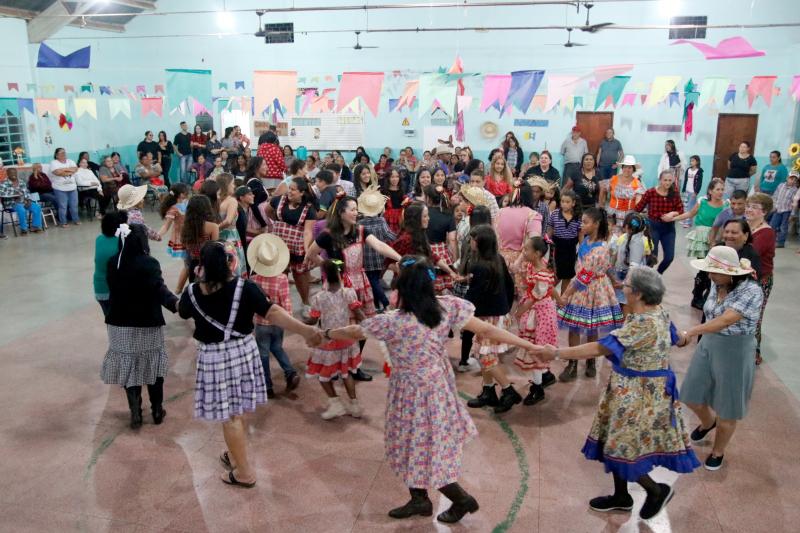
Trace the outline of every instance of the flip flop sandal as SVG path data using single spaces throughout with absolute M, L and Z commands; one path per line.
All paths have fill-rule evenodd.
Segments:
M 229 481 L 221 480 L 226 484 L 243 487 L 244 488 L 251 488 L 255 486 L 256 482 L 249 483 L 245 483 L 240 481 L 236 479 L 232 471 L 230 471 L 228 477 Z
M 231 464 L 229 455 L 227 451 L 225 451 L 220 455 L 219 459 L 223 465 L 227 470 L 231 471 L 235 468 Z

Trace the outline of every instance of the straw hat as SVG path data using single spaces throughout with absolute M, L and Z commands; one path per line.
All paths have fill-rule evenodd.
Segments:
M 549 190 L 551 188 L 551 184 L 543 178 L 539 176 L 534 177 L 529 179 L 528 184 L 532 187 L 538 187 L 545 191 Z
M 636 167 L 637 163 L 636 158 L 632 155 L 625 155 L 625 156 L 620 166 L 631 166 Z
M 727 246 L 714 246 L 708 253 L 704 259 L 696 259 L 691 261 L 691 265 L 696 269 L 707 272 L 736 276 L 750 274 L 753 272 L 750 261 L 744 258 L 740 259 L 736 250 Z
M 498 127 L 495 123 L 487 121 L 483 123 L 480 127 L 480 131 L 482 136 L 487 139 L 492 139 L 498 136 L 499 131 Z
M 459 194 L 467 201 L 474 206 L 482 205 L 484 206 L 488 205 L 488 200 L 480 187 L 477 187 L 468 185 L 464 185 L 459 189 Z
M 135 186 L 128 184 L 121 186 L 117 193 L 118 199 L 117 209 L 122 210 L 127 210 L 132 208 L 139 204 L 145 197 L 148 189 L 147 185 Z
M 450 145 L 446 144 L 438 144 L 436 148 L 436 156 L 448 154 L 453 154 L 453 149 Z
M 358 211 L 365 216 L 376 216 L 382 213 L 384 210 L 387 198 L 381 193 L 377 186 L 372 185 L 363 191 L 359 196 L 357 200 L 358 207 Z
M 280 238 L 273 234 L 260 234 L 254 238 L 248 246 L 247 253 L 248 262 L 253 271 L 262 276 L 269 277 L 279 275 L 285 271 L 289 263 L 290 257 L 289 250 L 285 242 Z

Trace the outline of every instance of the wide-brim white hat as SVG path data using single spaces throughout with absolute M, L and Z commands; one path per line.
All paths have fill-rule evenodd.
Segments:
M 637 165 L 637 161 L 633 155 L 625 155 L 621 164 L 621 166 L 631 166 L 635 167 Z
M 384 211 L 387 199 L 376 186 L 370 186 L 361 193 L 357 199 L 357 207 L 359 212 L 365 216 L 376 216 L 380 214 Z
M 453 149 L 450 145 L 446 144 L 438 144 L 436 148 L 436 156 L 445 154 L 450 155 L 454 153 Z
M 288 247 L 282 239 L 273 234 L 260 234 L 254 238 L 248 246 L 247 253 L 247 257 L 250 268 L 258 274 L 267 277 L 277 276 L 285 271 L 290 261 L 290 255 Z
M 497 124 L 492 122 L 488 121 L 483 123 L 480 127 L 480 131 L 482 136 L 487 139 L 492 139 L 498 136 L 499 130 Z
M 733 276 L 745 275 L 753 272 L 750 261 L 745 258 L 740 259 L 736 250 L 727 246 L 714 246 L 708 253 L 704 259 L 695 259 L 691 261 L 692 267 L 705 272 L 723 274 Z
M 118 201 L 117 208 L 120 210 L 128 210 L 138 205 L 145 197 L 148 189 L 147 185 L 136 186 L 129 184 L 125 184 L 117 191 Z

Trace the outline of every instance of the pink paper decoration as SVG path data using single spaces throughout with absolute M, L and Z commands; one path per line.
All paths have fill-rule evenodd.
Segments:
M 295 114 L 295 107 L 297 84 L 297 75 L 296 71 L 253 71 L 253 84 L 255 111 L 255 116 L 260 117 L 267 108 L 273 106 L 276 98 L 289 115 Z
M 636 98 L 636 94 L 634 93 L 627 93 L 623 96 L 622 101 L 620 107 L 622 107 L 626 105 L 630 106 L 634 106 Z
M 511 86 L 512 75 L 486 75 L 484 78 L 484 84 L 482 97 L 479 110 L 484 113 L 490 107 L 494 107 L 501 111 L 505 103 Z
M 153 112 L 159 117 L 163 117 L 163 103 L 161 97 L 152 97 L 148 98 L 142 98 L 141 103 L 141 116 L 144 117 Z
M 156 84 L 154 87 L 154 93 L 157 94 L 161 93 L 162 95 L 164 92 L 164 88 L 163 84 Z
M 410 80 L 412 81 L 407 81 L 405 86 L 404 91 L 399 100 L 397 104 L 396 110 L 401 110 L 403 106 L 407 106 L 409 108 L 412 106 L 418 90 L 420 81 L 418 80 Z
M 19 87 L 18 83 L 14 82 L 8 82 L 7 85 L 8 91 L 12 91 L 13 90 L 19 92 Z
M 560 101 L 566 103 L 568 97 L 572 96 L 575 86 L 580 79 L 579 77 L 571 75 L 560 75 L 550 74 L 548 77 L 547 101 L 545 111 L 550 111 Z
M 196 99 L 192 98 L 193 112 L 193 116 L 197 116 L 204 113 L 208 115 L 211 115 L 207 108 L 200 102 Z
M 792 81 L 790 90 L 790 94 L 794 99 L 796 101 L 800 100 L 800 75 L 795 75 Z
M 754 76 L 751 80 L 747 87 L 748 99 L 748 106 L 751 107 L 758 96 L 762 98 L 768 106 L 770 106 L 774 92 L 774 84 L 776 80 L 776 76 Z
M 704 43 L 681 39 L 673 42 L 672 44 L 690 44 L 702 53 L 707 60 L 726 59 L 765 56 L 765 51 L 755 50 L 745 38 L 741 37 L 733 37 L 721 40 L 716 47 Z
M 380 102 L 380 98 L 384 77 L 384 72 L 344 72 L 340 83 L 339 92 L 339 96 L 337 100 L 337 112 L 340 112 L 356 98 L 361 97 L 374 116 L 377 116 Z

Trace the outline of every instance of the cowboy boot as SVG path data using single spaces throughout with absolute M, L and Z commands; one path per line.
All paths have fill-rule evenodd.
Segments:
M 444 523 L 455 523 L 459 521 L 468 513 L 474 513 L 479 510 L 478 502 L 470 495 L 457 483 L 452 483 L 439 489 L 441 493 L 453 502 L 450 508 L 437 516 L 437 520 Z
M 126 387 L 125 389 L 131 416 L 130 429 L 136 429 L 140 428 L 142 424 L 141 395 L 141 386 Z
M 151 410 L 154 422 L 157 425 L 161 424 L 167 412 L 162 408 L 163 400 L 163 389 L 164 377 L 158 377 L 155 383 L 147 386 L 151 405 Z
M 401 519 L 408 518 L 415 515 L 426 516 L 431 516 L 433 512 L 433 506 L 426 489 L 420 489 L 410 488 L 411 499 L 403 506 L 390 510 L 388 514 L 391 518 Z
M 475 398 L 468 401 L 467 406 L 471 408 L 481 408 L 485 406 L 496 406 L 500 404 L 496 393 L 495 386 L 493 385 L 484 385 L 483 389 L 480 395 Z

